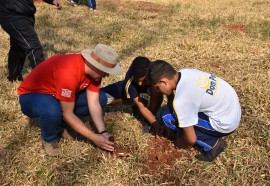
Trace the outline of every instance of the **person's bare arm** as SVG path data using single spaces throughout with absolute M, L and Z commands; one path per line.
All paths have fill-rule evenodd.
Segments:
M 143 116 L 155 129 L 157 134 L 160 135 L 163 133 L 164 127 L 157 122 L 155 117 L 151 111 L 143 104 L 143 102 L 140 97 L 137 97 L 133 99 L 133 100 L 138 107 L 140 112 Z
M 105 130 L 105 125 L 103 115 L 103 111 L 100 104 L 99 99 L 99 94 L 98 92 L 94 92 L 87 90 L 86 91 L 87 99 L 88 103 L 89 111 L 92 119 L 99 133 Z
M 60 101 L 61 106 L 63 111 L 63 118 L 68 125 L 74 130 L 83 136 L 92 141 L 100 148 L 105 150 L 112 151 L 114 150 L 113 143 L 109 141 L 108 140 L 105 136 L 97 134 L 96 134 L 86 127 L 84 123 L 75 115 L 73 111 L 74 111 L 75 103 L 73 102 L 68 102 Z
M 152 86 L 150 89 L 150 100 L 149 109 L 153 114 L 157 114 L 156 113 L 161 106 L 161 105 L 163 101 L 163 94 L 157 90 L 157 88 Z
M 193 126 L 191 126 L 189 127 L 183 128 L 183 136 L 181 136 L 177 137 L 175 144 L 177 147 L 182 148 L 188 148 L 194 145 L 196 142 L 197 137 Z
M 133 99 L 134 103 L 138 106 L 140 112 L 147 121 L 152 124 L 155 120 L 156 121 L 155 117 L 152 113 L 144 104 L 140 97 L 137 97 Z

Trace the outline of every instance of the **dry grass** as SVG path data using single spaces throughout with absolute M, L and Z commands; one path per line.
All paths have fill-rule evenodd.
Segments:
M 270 126 L 270 1 L 262 0 L 242 0 L 236 1 L 220 0 L 195 0 L 123 1 L 97 0 L 98 13 L 94 14 L 88 11 L 87 6 L 71 7 L 65 0 L 63 9 L 59 11 L 53 7 L 43 4 L 37 4 L 36 29 L 48 57 L 58 53 L 78 52 L 85 48 L 93 47 L 98 43 L 104 43 L 113 46 L 121 56 L 121 64 L 126 71 L 133 58 L 139 55 L 144 55 L 152 59 L 164 59 L 173 64 L 175 68 L 191 67 L 214 73 L 228 81 L 236 90 L 240 98 L 243 114 L 240 127 L 237 131 L 226 139 L 229 145 L 228 149 L 213 163 L 200 162 L 193 158 L 194 150 L 187 151 L 181 150 L 183 154 L 188 153 L 192 158 L 183 157 L 176 160 L 172 167 L 175 181 L 162 179 L 158 173 L 147 174 L 143 171 L 146 158 L 147 142 L 152 136 L 141 134 L 141 123 L 130 114 L 121 112 L 107 113 L 106 122 L 110 131 L 114 134 L 119 145 L 124 148 L 134 149 L 130 157 L 122 159 L 110 155 L 82 141 L 69 142 L 61 140 L 62 152 L 59 158 L 46 157 L 41 147 L 41 140 L 36 122 L 30 122 L 20 111 L 16 89 L 19 83 L 10 83 L 6 80 L 7 72 L 6 68 L 9 45 L 8 35 L 0 30 L 1 81 L 0 134 L 0 185 L 175 185 L 270 185 L 270 139 L 269 134 Z M 103 85 L 123 78 L 123 76 L 106 78 Z

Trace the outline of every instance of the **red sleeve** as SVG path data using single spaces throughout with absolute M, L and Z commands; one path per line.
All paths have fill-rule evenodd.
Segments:
M 87 89 L 93 92 L 99 92 L 100 90 L 101 81 L 95 81 L 91 79 L 90 85 L 87 87 Z

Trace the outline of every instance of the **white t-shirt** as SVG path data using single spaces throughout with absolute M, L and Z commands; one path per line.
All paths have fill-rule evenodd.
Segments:
M 178 123 L 179 127 L 183 128 L 191 126 L 198 124 L 198 112 L 204 112 L 209 118 L 211 126 L 217 131 L 224 133 L 229 133 L 235 130 L 238 126 L 240 122 L 241 114 L 241 109 L 238 97 L 234 89 L 225 81 L 212 74 L 207 73 L 199 70 L 193 69 L 182 69 L 178 71 L 181 72 L 181 78 L 176 87 L 175 97 L 173 102 L 173 106 L 178 119 Z

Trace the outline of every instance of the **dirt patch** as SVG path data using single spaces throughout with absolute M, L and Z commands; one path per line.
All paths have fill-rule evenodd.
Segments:
M 268 1 L 261 1 L 259 2 L 255 2 L 251 5 L 256 6 L 265 6 L 270 4 Z
M 247 32 L 247 26 L 243 24 L 235 22 L 231 22 L 233 23 L 229 23 L 225 25 L 223 25 L 223 29 L 230 31 L 243 32 Z
M 129 154 L 135 151 L 131 149 L 125 149 L 118 146 L 116 142 L 115 144 L 115 149 L 113 153 L 112 154 L 118 157 L 128 157 L 131 155 Z M 110 136 L 109 139 L 109 141 L 114 142 L 115 142 L 115 140 L 113 136 Z
M 178 185 L 179 181 L 179 180 L 175 175 L 175 170 L 174 165 L 177 159 L 187 155 L 182 153 L 181 150 L 175 148 L 172 142 L 166 138 L 158 136 L 151 136 L 149 140 L 148 141 L 147 158 L 142 162 L 141 162 L 143 165 L 143 169 L 142 173 L 147 175 L 151 175 L 159 179 L 162 179 L 162 181 L 172 183 Z M 112 155 L 117 157 L 122 158 L 130 157 L 136 150 L 137 149 L 127 149 L 117 146 L 117 142 L 115 145 L 115 150 L 112 154 Z
M 165 14 L 169 13 L 169 10 L 165 7 L 160 6 L 156 4 L 149 2 L 148 2 L 139 1 L 134 4 L 138 5 L 136 7 L 136 9 L 145 11 L 150 13 L 154 13 Z
M 162 137 L 154 137 L 154 135 L 150 141 L 149 139 L 148 146 L 149 144 L 148 153 L 148 161 L 152 163 L 157 164 L 172 165 L 176 159 L 181 157 L 182 155 L 182 153 L 173 146 L 172 142 Z M 148 170 L 150 171 L 154 171 L 157 169 L 151 169 L 153 170 Z
M 171 141 L 163 137 L 156 136 L 152 136 L 150 140 L 148 142 L 149 147 L 148 148 L 147 154 L 147 158 L 145 162 L 143 162 L 145 166 L 144 171 L 145 174 L 149 174 L 158 177 L 163 179 L 161 180 L 168 182 L 172 182 L 176 184 L 180 182 L 179 181 L 174 175 L 174 164 L 177 159 L 183 156 L 183 155 L 180 150 L 176 149 Z
M 125 149 L 117 146 L 116 145 L 115 150 L 113 154 L 118 157 L 122 157 L 120 158 L 124 157 L 128 157 L 132 155 L 131 154 L 133 150 L 129 149 Z

